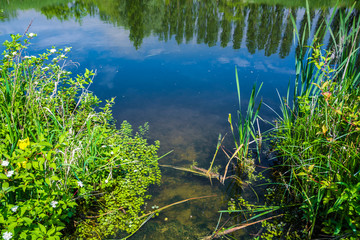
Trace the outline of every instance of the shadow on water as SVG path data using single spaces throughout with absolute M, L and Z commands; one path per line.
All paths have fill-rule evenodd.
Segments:
M 5 20 L 0 21 L 0 41 L 8 39 L 8 34 L 22 33 L 31 19 L 35 18 L 31 30 L 48 39 L 34 39 L 33 44 L 37 49 L 68 46 L 72 46 L 74 51 L 71 59 L 81 64 L 80 69 L 73 69 L 74 73 L 81 72 L 85 67 L 99 69 L 91 90 L 102 99 L 117 97 L 113 113 L 118 122 L 126 119 L 136 127 L 148 121 L 150 126 L 150 139 L 161 141 L 160 155 L 172 150 L 171 154 L 160 160 L 161 164 L 189 167 L 195 162 L 201 167 L 207 169 L 214 154 L 219 132 L 223 135 L 230 132 L 227 117 L 227 113 L 235 113 L 237 100 L 234 73 L 234 65 L 238 66 L 244 100 L 248 98 L 252 85 L 256 82 L 264 82 L 264 87 L 261 94 L 265 103 L 272 106 L 280 105 L 275 89 L 285 96 L 288 81 L 294 77 L 294 47 L 293 31 L 290 14 L 294 16 L 301 33 L 307 34 L 304 28 L 307 17 L 304 10 L 305 1 L 211 1 L 152 1 L 132 0 L 120 1 L 80 0 L 12 1 L 0 0 L 0 8 L 4 8 Z M 153 206 L 162 206 L 193 197 L 216 195 L 216 197 L 190 201 L 165 210 L 141 228 L 131 239 L 194 239 L 211 234 L 218 222 L 219 216 L 218 210 L 226 209 L 229 199 L 241 195 L 253 203 L 259 201 L 252 190 L 244 186 L 243 190 L 228 182 L 224 186 L 215 181 L 211 184 L 206 178 L 172 169 L 162 168 L 162 184 L 149 189 L 154 197 L 146 205 L 146 211 L 151 211 Z M 336 1 L 310 1 L 310 18 L 313 28 L 318 29 L 320 21 L 327 18 Z M 249 231 L 257 233 L 257 227 L 239 231 L 234 235 L 238 239 L 251 239 Z M 263 118 L 271 121 L 276 114 L 265 108 L 260 112 Z M 223 145 L 233 152 L 232 137 L 228 134 Z M 226 156 L 219 154 L 214 165 L 226 165 Z M 354 2 L 341 0 L 341 7 L 348 7 Z M 238 223 L 244 219 L 231 219 L 230 223 Z M 223 216 L 221 224 L 229 220 L 228 216 Z M 326 43 L 326 35 L 318 40 Z M 265 158 L 261 164 L 269 165 Z M 262 187 L 254 190 L 262 192 Z

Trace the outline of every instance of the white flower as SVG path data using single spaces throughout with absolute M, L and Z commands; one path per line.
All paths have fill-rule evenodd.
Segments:
M 11 208 L 11 211 L 16 212 L 18 208 L 18 206 L 15 206 Z
M 77 183 L 79 187 L 83 187 L 84 186 L 82 182 L 80 181 L 77 182 Z
M 12 54 L 13 56 L 17 55 L 17 52 L 13 52 Z
M 72 48 L 69 47 L 65 48 L 65 52 L 69 52 L 71 49 Z
M 61 56 L 60 54 L 60 58 L 64 58 L 66 56 L 62 54 Z
M 113 153 L 115 152 L 111 151 L 111 155 L 115 154 Z
M 54 48 L 50 50 L 50 53 L 55 53 L 56 52 L 56 48 L 55 50 Z
M 56 201 L 52 201 L 51 204 L 52 207 L 55 208 L 57 207 L 55 206 L 59 203 Z
M 10 232 L 4 232 L 2 237 L 3 237 L 4 240 L 10 240 L 12 237 L 12 233 Z
M 24 56 L 24 59 L 29 59 L 31 57 L 27 56 Z
M 49 67 L 43 67 L 43 68 L 41 69 L 45 71 L 49 69 Z
M 14 171 L 8 171 L 6 175 L 9 179 L 14 173 Z
M 28 36 L 31 38 L 37 35 L 33 33 L 29 33 Z
M 1 165 L 5 167 L 7 167 L 9 164 L 9 162 L 5 160 L 3 160 Z
M 106 185 L 108 183 L 108 179 L 106 179 L 105 181 Z
M 134 170 L 134 172 L 137 172 L 139 170 Z
M 3 56 L 6 58 L 8 58 L 10 56 L 7 54 Z

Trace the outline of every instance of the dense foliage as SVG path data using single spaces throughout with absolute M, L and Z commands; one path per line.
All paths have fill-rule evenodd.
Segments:
M 131 125 L 125 121 L 117 130 L 111 113 L 112 99 L 102 107 L 97 106 L 102 102 L 87 89 L 95 73 L 88 70 L 83 74 L 73 78 L 70 72 L 65 70 L 67 54 L 71 48 L 59 49 L 53 48 L 37 56 L 27 56 L 29 40 L 37 35 L 29 32 L 26 36 L 12 35 L 12 40 L 4 43 L 6 49 L 3 54 L 0 67 L 0 184 L 0 229 L 3 239 L 58 239 L 68 237 L 74 233 L 83 238 L 99 238 L 115 234 L 119 230 L 131 233 L 136 231 L 141 222 L 139 218 L 143 213 L 142 207 L 149 196 L 147 190 L 150 184 L 159 183 L 160 175 L 157 153 L 159 142 L 151 146 L 143 136 L 147 129 L 147 124 L 139 129 L 139 133 L 132 134 Z
M 299 204 L 309 238 L 321 231 L 332 236 L 347 237 L 351 239 L 358 239 L 360 235 L 360 130 L 360 94 L 359 85 L 360 69 L 356 63 L 359 57 L 358 49 L 360 26 L 360 19 L 351 10 L 341 11 L 338 16 L 332 15 L 339 23 L 338 32 L 334 33 L 328 25 L 327 30 L 332 36 L 328 49 L 326 49 L 316 41 L 319 32 L 315 33 L 314 39 L 310 47 L 304 48 L 308 51 L 302 53 L 301 48 L 297 55 L 297 80 L 293 101 L 289 98 L 285 99 L 282 106 L 283 115 L 279 120 L 279 124 L 274 133 L 276 140 L 276 149 L 282 162 L 278 170 L 281 174 L 281 182 L 286 183 L 287 199 Z M 307 43 L 298 39 L 302 46 Z

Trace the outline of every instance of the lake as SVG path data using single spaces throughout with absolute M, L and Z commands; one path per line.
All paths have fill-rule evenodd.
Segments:
M 304 25 L 308 19 L 312 22 L 312 32 L 320 28 L 320 21 L 329 18 L 336 1 L 318 1 L 310 4 L 310 15 L 305 14 L 305 1 L 169 1 L 116 0 L 36 1 L 0 1 L 0 8 L 4 9 L 4 18 L 0 23 L 0 41 L 10 40 L 9 34 L 24 33 L 31 22 L 29 31 L 39 35 L 32 41 L 30 54 L 36 54 L 54 46 L 58 48 L 73 47 L 68 56 L 77 65 L 68 61 L 70 70 L 74 73 L 83 73 L 86 68 L 96 70 L 97 74 L 90 88 L 101 100 L 117 97 L 113 112 L 118 124 L 127 119 L 135 128 L 147 122 L 150 126 L 149 140 L 160 140 L 161 145 L 160 154 L 171 153 L 160 160 L 161 164 L 187 168 L 195 162 L 202 168 L 208 168 L 215 152 L 219 134 L 226 135 L 224 146 L 230 151 L 235 151 L 228 120 L 229 112 L 235 117 L 239 108 L 235 78 L 235 65 L 238 71 L 241 88 L 242 109 L 246 109 L 252 86 L 263 84 L 259 98 L 276 111 L 280 111 L 279 95 L 285 96 L 290 81 L 295 79 L 295 52 L 297 47 L 291 19 L 292 14 L 301 35 L 308 39 L 312 39 Z M 253 191 L 247 187 L 241 189 L 228 182 L 224 186 L 215 181 L 211 184 L 206 178 L 170 168 L 162 168 L 163 177 L 162 184 L 151 189 L 153 196 L 147 207 L 162 206 L 190 198 L 217 195 L 201 200 L 194 200 L 166 209 L 142 227 L 131 239 L 194 239 L 211 234 L 216 228 L 219 218 L 218 210 L 227 209 L 227 201 L 240 195 L 256 204 L 258 201 Z M 260 226 L 236 233 L 236 239 L 249 239 L 259 230 Z M 260 113 L 262 118 L 271 122 L 277 115 L 264 105 Z M 219 154 L 215 164 L 223 167 L 226 163 L 225 154 Z M 342 1 L 341 7 L 350 7 L 353 1 Z M 267 166 L 272 163 L 265 157 L 261 164 Z M 261 127 L 264 131 L 270 128 L 269 124 L 261 123 Z M 328 35 L 318 41 L 326 44 Z M 233 223 L 240 222 L 244 219 L 231 219 Z

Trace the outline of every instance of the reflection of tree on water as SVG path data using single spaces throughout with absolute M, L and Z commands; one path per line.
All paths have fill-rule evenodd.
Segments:
M 227 1 L 204 0 L 200 1 L 177 0 L 173 1 L 125 0 L 121 1 L 113 0 L 104 1 L 100 0 L 91 0 L 59 1 L 45 0 L 50 2 L 46 5 L 37 6 L 41 3 L 34 3 L 33 9 L 38 7 L 47 18 L 55 17 L 61 20 L 75 19 L 80 22 L 87 15 L 99 15 L 100 19 L 129 30 L 129 37 L 136 49 L 140 48 L 144 38 L 153 35 L 158 36 L 160 40 L 165 41 L 173 38 L 179 44 L 184 42 L 188 43 L 195 38 L 198 44 L 204 43 L 211 47 L 219 43 L 222 48 L 231 45 L 235 49 L 239 49 L 244 41 L 247 49 L 251 54 L 263 50 L 267 57 L 278 52 L 282 59 L 290 53 L 293 39 L 293 28 L 290 15 L 300 22 L 299 33 L 306 40 L 310 39 L 309 32 L 305 25 L 309 16 L 311 23 L 317 18 L 315 29 L 319 29 L 320 33 L 318 39 L 319 43 L 323 42 L 325 37 L 323 21 L 329 17 L 329 8 L 323 8 L 319 10 L 311 9 L 309 14 L 299 14 L 299 9 L 294 8 L 286 8 L 279 5 L 270 5 L 251 3 L 245 3 L 233 0 Z M 336 31 L 338 23 L 334 20 L 331 27 Z M 22 5 L 24 1 L 14 1 L 13 5 Z M 340 13 L 340 9 L 334 19 L 336 20 Z M 8 16 L 15 15 L 9 10 Z

